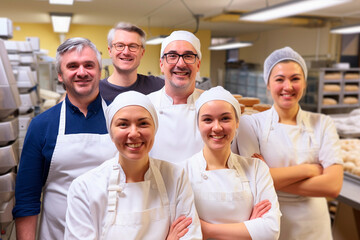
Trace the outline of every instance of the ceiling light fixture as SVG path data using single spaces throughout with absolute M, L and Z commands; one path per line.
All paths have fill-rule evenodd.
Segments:
M 154 37 L 150 38 L 146 41 L 146 45 L 157 45 L 162 43 L 163 41 L 167 36 L 168 35 L 161 35 Z
M 72 15 L 71 13 L 50 13 L 52 23 L 54 32 L 59 33 L 66 33 L 69 31 Z
M 360 33 L 360 23 L 357 24 L 347 25 L 331 28 L 330 32 L 334 34 L 353 34 Z
M 74 1 L 75 0 L 49 0 L 50 5 L 51 4 L 64 5 L 73 5 Z
M 209 50 L 224 50 L 235 49 L 239 48 L 248 47 L 254 45 L 250 42 L 242 42 L 238 41 L 240 42 L 232 42 L 215 45 L 213 45 L 209 47 Z
M 268 7 L 257 10 L 244 14 L 240 18 L 240 20 L 260 22 L 272 20 L 284 17 L 292 16 L 298 14 L 313 11 L 320 9 L 338 5 L 351 1 L 352 0 L 293 0 L 278 4 Z

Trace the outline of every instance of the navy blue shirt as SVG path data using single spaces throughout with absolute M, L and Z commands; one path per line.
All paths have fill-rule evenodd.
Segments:
M 162 78 L 153 76 L 151 75 L 148 76 L 140 74 L 137 74 L 137 79 L 135 83 L 130 86 L 126 87 L 119 86 L 111 83 L 108 80 L 108 78 L 101 80 L 99 85 L 100 93 L 103 98 L 106 102 L 108 104 L 110 104 L 118 94 L 128 91 L 132 90 L 135 91 L 142 93 L 146 95 L 148 94 L 159 90 L 164 86 L 165 82 Z
M 42 190 L 47 178 L 52 157 L 56 143 L 58 132 L 61 106 L 62 102 L 35 117 L 31 122 L 27 131 L 21 155 L 15 188 L 15 197 L 16 201 L 13 213 L 14 218 L 27 216 L 31 216 L 39 214 L 41 204 L 40 200 Z M 97 97 L 87 108 L 88 112 L 86 118 L 80 110 L 69 101 L 68 97 L 65 98 L 66 108 L 65 134 L 89 133 L 98 134 L 107 134 L 105 117 L 103 113 L 101 98 L 99 93 Z

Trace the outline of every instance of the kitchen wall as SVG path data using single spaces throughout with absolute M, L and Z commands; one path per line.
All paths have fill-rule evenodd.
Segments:
M 321 28 L 288 27 L 258 33 L 244 34 L 237 37 L 241 40 L 246 41 L 254 41 L 254 46 L 239 49 L 239 60 L 244 60 L 245 62 L 259 64 L 263 67 L 263 62 L 270 53 L 275 50 L 286 46 L 290 46 L 304 57 L 307 62 L 317 59 L 321 60 L 328 59 L 339 61 L 340 56 L 339 55 L 341 47 L 341 35 L 330 34 L 331 25 L 328 25 Z M 211 78 L 213 83 L 216 83 L 221 80 L 218 76 L 219 71 L 224 73 L 222 77 L 225 77 L 225 67 L 226 51 L 212 51 L 211 56 L 212 60 L 211 65 Z
M 14 31 L 12 40 L 19 41 L 24 41 L 28 37 L 40 37 L 40 48 L 48 51 L 48 55 L 55 58 L 56 50 L 60 43 L 60 38 L 59 34 L 53 32 L 52 25 L 48 24 L 20 23 L 13 23 Z M 107 32 L 114 26 L 100 25 L 87 25 L 71 24 L 69 33 L 66 34 L 65 38 L 76 37 L 84 37 L 90 39 L 97 47 L 100 52 L 102 52 L 102 57 L 105 59 L 109 58 L 107 47 Z M 145 54 L 142 60 L 138 70 L 139 73 L 146 74 L 150 73 L 154 75 L 159 75 L 161 74 L 159 66 L 159 57 L 161 45 L 147 45 Z M 210 64 L 211 60 L 209 48 L 211 40 L 211 32 L 208 30 L 200 30 L 195 34 L 200 40 L 202 45 L 201 48 L 203 58 L 201 62 L 201 76 L 206 77 L 210 77 Z M 169 34 L 176 29 L 153 28 L 142 27 L 147 33 L 148 37 L 155 36 L 161 34 Z M 111 65 L 110 72 L 114 71 L 113 70 Z M 190 28 L 189 31 L 193 31 Z

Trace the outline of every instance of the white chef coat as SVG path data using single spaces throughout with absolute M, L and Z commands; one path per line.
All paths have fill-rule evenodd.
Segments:
M 228 169 L 206 170 L 206 161 L 203 155 L 203 151 L 201 151 L 186 161 L 185 165 L 185 169 L 189 176 L 195 196 L 195 204 L 200 218 L 208 222 L 217 224 L 224 223 L 239 223 L 243 221 L 253 240 L 254 239 L 277 239 L 280 231 L 280 212 L 277 197 L 269 170 L 265 163 L 258 159 L 254 158 L 247 158 L 231 153 L 227 162 Z M 267 198 L 272 204 L 270 211 L 260 218 L 249 220 L 254 205 Z
M 162 177 L 165 186 L 171 212 L 168 225 L 164 224 L 157 226 L 156 232 L 153 231 L 152 226 L 156 219 L 163 219 L 162 211 L 158 211 L 152 215 L 154 209 L 158 209 L 163 203 L 163 199 L 159 193 L 159 186 L 150 167 L 145 176 L 145 181 L 134 183 L 126 183 L 126 177 L 118 161 L 118 156 L 107 161 L 100 166 L 90 171 L 74 180 L 69 189 L 68 200 L 68 208 L 66 216 L 66 220 L 65 239 L 99 239 L 105 229 L 111 205 L 108 200 L 111 174 L 114 168 L 120 169 L 119 180 L 119 191 L 117 194 L 117 202 L 114 207 L 120 209 L 121 216 L 127 216 L 123 218 L 116 216 L 116 224 L 129 229 L 129 233 L 134 234 L 131 236 L 117 236 L 121 239 L 154 239 L 153 236 L 166 236 L 173 221 L 182 215 L 192 218 L 192 223 L 189 227 L 189 230 L 182 239 L 202 239 L 200 222 L 195 208 L 194 197 L 188 177 L 180 167 L 167 162 L 150 158 L 150 165 L 158 169 Z M 135 228 L 139 228 L 139 234 L 134 233 Z M 146 226 L 145 229 L 139 227 L 139 225 Z
M 236 140 L 233 144 L 233 149 L 237 149 L 241 155 L 250 156 L 254 153 L 261 153 L 269 167 L 285 167 L 292 166 L 304 163 L 319 163 L 325 168 L 335 164 L 342 164 L 342 159 L 340 155 L 340 148 L 339 139 L 334 125 L 330 117 L 322 114 L 308 112 L 299 109 L 296 119 L 297 125 L 288 125 L 279 123 L 279 117 L 274 107 L 269 110 L 255 114 L 241 117 L 238 133 Z M 295 239 L 331 239 L 330 219 L 325 198 L 306 197 L 278 191 L 280 209 L 282 213 L 280 239 L 292 240 Z
M 199 91 L 195 90 L 187 99 L 187 104 L 173 104 L 173 99 L 165 93 L 165 87 L 160 90 L 152 93 L 148 95 L 156 109 L 159 122 L 159 127 L 156 134 L 153 147 L 149 154 L 152 158 L 161 159 L 175 163 L 179 163 L 192 156 L 203 148 L 203 142 L 200 133 L 197 128 L 196 117 L 195 102 L 201 94 Z
M 62 239 L 64 235 L 67 191 L 73 179 L 90 170 L 102 164 L 105 160 L 115 156 L 117 150 L 110 137 L 109 134 L 93 134 L 87 133 L 65 134 L 66 116 L 66 104 L 64 100 L 61 109 L 58 134 L 54 151 L 51 162 L 47 179 L 43 192 L 43 207 L 40 224 L 39 238 L 44 240 L 53 239 Z M 104 112 L 106 104 L 102 98 L 102 106 Z

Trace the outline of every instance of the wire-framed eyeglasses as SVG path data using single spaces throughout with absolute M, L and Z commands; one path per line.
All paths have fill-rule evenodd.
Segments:
M 127 44 L 129 45 L 120 42 L 112 44 L 117 51 L 124 51 L 125 47 L 127 46 L 129 51 L 134 52 L 138 51 L 142 46 L 143 45 L 139 45 L 135 43 Z
M 168 53 L 165 53 L 164 56 L 168 64 L 176 64 L 179 60 L 181 56 L 186 64 L 194 64 L 196 60 L 197 56 L 197 54 L 188 53 L 186 54 Z

